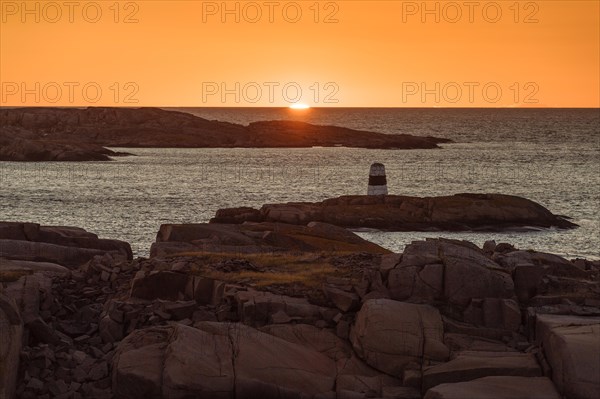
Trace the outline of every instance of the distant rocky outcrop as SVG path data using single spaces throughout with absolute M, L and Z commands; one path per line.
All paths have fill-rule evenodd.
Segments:
M 303 227 L 278 223 L 248 223 L 240 225 L 162 225 L 152 258 L 130 259 L 124 244 L 101 242 L 81 229 L 18 223 L 1 223 L 0 235 L 16 241 L 43 242 L 102 250 L 90 258 L 85 251 L 78 262 L 48 263 L 56 256 L 26 257 L 19 246 L 2 247 L 0 280 L 0 395 L 19 398 L 49 397 L 72 398 L 280 398 L 521 399 L 598 398 L 600 390 L 600 261 L 568 260 L 552 254 L 520 250 L 509 244 L 489 241 L 481 248 L 467 241 L 432 239 L 410 243 L 402 254 L 367 246 L 342 228 L 318 223 Z M 264 238 L 274 231 L 282 234 L 272 252 L 256 251 L 270 246 Z M 188 244 L 202 251 L 188 251 Z
M 0 152 L 0 160 L 107 160 L 107 156 L 116 155 L 103 147 L 231 148 L 235 147 L 256 148 L 332 146 L 390 149 L 420 149 L 438 148 L 437 144 L 451 141 L 443 138 L 414 136 L 405 134 L 395 135 L 356 130 L 334 126 L 322 126 L 293 121 L 267 121 L 252 123 L 247 126 L 204 119 L 187 113 L 163 110 L 158 108 L 97 108 L 0 108 L 0 142 L 6 149 Z M 48 148 L 39 148 L 47 144 Z
M 0 128 L 0 161 L 28 162 L 43 162 L 47 161 L 64 162 L 68 161 L 72 162 L 89 161 L 110 161 L 114 156 L 132 155 L 116 152 L 95 144 L 87 143 L 72 143 L 60 141 L 53 141 L 45 140 L 41 137 L 31 139 L 27 138 L 28 134 L 20 134 L 24 130 L 17 128 Z
M 578 226 L 562 217 L 555 215 L 539 204 L 521 197 L 498 194 L 457 194 L 452 196 L 430 197 L 416 197 L 393 195 L 369 196 L 344 196 L 319 202 L 297 202 L 282 204 L 267 204 L 258 209 L 244 207 L 218 210 L 211 223 L 275 222 L 303 225 L 313 221 L 317 221 L 348 228 L 373 228 L 394 231 L 472 231 L 497 231 L 555 227 L 568 229 Z

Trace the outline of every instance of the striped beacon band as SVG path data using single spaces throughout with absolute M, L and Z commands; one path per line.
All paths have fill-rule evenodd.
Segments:
M 386 195 L 388 194 L 386 174 L 384 165 L 380 163 L 375 163 L 371 165 L 370 170 L 368 190 L 368 195 Z

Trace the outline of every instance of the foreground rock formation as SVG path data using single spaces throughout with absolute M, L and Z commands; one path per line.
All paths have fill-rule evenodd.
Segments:
M 218 210 L 211 223 L 276 222 L 303 225 L 313 221 L 322 222 L 348 228 L 372 228 L 395 231 L 467 231 L 471 230 L 488 231 L 557 227 L 562 228 L 573 228 L 578 226 L 559 216 L 555 215 L 539 204 L 521 197 L 498 194 L 457 194 L 452 196 L 430 197 L 414 197 L 393 195 L 371 196 L 344 196 L 314 203 L 305 202 L 263 205 L 259 210 L 247 207 Z
M 469 242 L 440 239 L 413 242 L 399 255 L 362 244 L 351 232 L 318 223 L 308 227 L 257 222 L 231 228 L 217 225 L 161 225 L 152 258 L 130 259 L 119 250 L 120 245 L 96 244 L 104 248 L 85 261 L 49 265 L 47 260 L 16 260 L 23 255 L 17 245 L 2 251 L 13 259 L 0 271 L 0 369 L 0 393 L 21 398 L 393 398 L 520 399 L 597 398 L 600 391 L 600 261 L 569 260 L 550 254 L 515 249 L 510 244 L 487 242 L 482 250 Z M 22 224 L 0 224 L 2 234 L 23 241 L 50 229 L 63 231 L 62 243 L 84 235 L 82 230 Z M 326 250 L 317 244 L 323 231 L 329 231 L 332 242 L 357 245 L 356 249 Z M 285 232 L 272 252 L 256 251 L 272 231 Z M 304 251 L 288 235 L 301 236 L 313 246 Z M 249 250 L 229 251 L 227 239 Z
M 203 119 L 187 113 L 163 110 L 158 108 L 98 108 L 85 109 L 71 108 L 30 108 L 0 109 L 0 161 L 54 161 L 107 160 L 109 156 L 119 155 L 101 147 L 231 148 L 235 147 L 256 148 L 332 146 L 387 149 L 421 149 L 438 148 L 437 144 L 451 141 L 447 139 L 406 135 L 391 135 L 332 126 L 321 126 L 291 121 L 267 121 L 251 123 L 247 126 Z

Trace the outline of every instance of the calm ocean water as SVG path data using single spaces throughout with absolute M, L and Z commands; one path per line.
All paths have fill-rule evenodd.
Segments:
M 555 213 L 569 216 L 582 227 L 569 231 L 548 230 L 524 233 L 415 233 L 359 232 L 363 237 L 399 252 L 412 240 L 439 236 L 466 239 L 481 245 L 487 239 L 512 243 L 521 248 L 542 250 L 572 257 L 600 258 L 600 109 L 560 109 L 546 110 L 524 109 L 313 109 L 305 111 L 282 109 L 248 109 L 188 108 L 183 110 L 205 118 L 246 124 L 257 120 L 294 119 L 321 124 L 332 124 L 387 133 L 407 133 L 451 138 L 456 142 L 435 150 L 371 150 L 339 148 L 281 149 L 129 149 L 138 156 L 118 158 L 114 162 L 88 163 L 0 163 L 0 220 L 28 221 L 51 225 L 71 225 L 83 227 L 105 238 L 115 238 L 129 241 L 137 255 L 147 256 L 160 224 L 206 222 L 218 208 L 238 206 L 259 206 L 269 202 L 312 201 L 341 195 L 366 194 L 369 165 L 376 161 L 386 164 L 390 193 L 423 196 L 445 195 L 463 192 L 502 193 L 524 196 L 540 203 Z

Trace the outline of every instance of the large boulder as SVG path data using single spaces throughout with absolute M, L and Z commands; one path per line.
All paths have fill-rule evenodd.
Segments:
M 142 330 L 136 330 L 119 344 L 113 362 L 113 389 L 116 398 L 180 398 L 193 396 L 199 398 L 233 398 L 235 376 L 232 360 L 233 351 L 228 337 L 208 333 L 180 325 L 170 327 L 153 328 Z
M 385 391 L 403 385 L 401 381 L 369 366 L 357 358 L 348 342 L 336 336 L 333 331 L 304 324 L 280 324 L 264 326 L 260 330 L 288 341 L 317 351 L 336 361 L 337 374 L 336 383 L 336 392 L 339 397 L 358 397 L 361 395 L 382 396 Z
M 545 296 L 549 295 L 574 298 L 596 297 L 598 292 L 598 284 L 592 280 L 592 273 L 579 268 L 572 262 L 557 255 L 533 251 L 513 251 L 507 253 L 494 255 L 494 259 L 505 268 L 512 271 L 516 294 L 520 302 L 527 302 L 538 296 Z M 548 284 L 548 276 L 552 276 L 554 284 Z
M 187 397 L 204 398 L 241 398 L 312 397 L 334 391 L 336 370 L 334 361 L 316 351 L 239 324 L 212 323 L 208 322 L 198 324 L 198 329 L 176 324 L 165 327 L 134 331 L 119 344 L 113 362 L 113 389 L 117 398 L 183 398 Z
M 570 398 L 577 399 L 588 399 L 600 397 L 600 318 L 594 318 L 570 316 L 548 315 L 537 315 L 536 337 L 542 344 L 546 358 L 552 369 L 552 378 L 560 393 Z
M 389 271 L 388 284 L 389 293 L 392 299 L 428 302 L 443 302 L 463 308 L 469 305 L 473 298 L 514 298 L 514 286 L 510 275 L 497 264 L 491 260 L 478 248 L 473 244 L 463 241 L 440 239 L 429 239 L 425 241 L 416 241 L 407 246 L 399 264 Z
M 416 366 L 420 368 L 432 361 L 444 361 L 448 358 L 449 352 L 443 341 L 443 323 L 438 310 L 430 306 L 405 303 L 386 299 L 373 299 L 365 302 L 356 317 L 356 321 L 351 334 L 351 340 L 356 353 L 368 364 L 375 368 L 391 375 L 401 377 L 406 368 Z
M 535 377 L 531 378 L 527 377 L 509 376 L 493 376 L 476 379 L 466 382 L 441 384 L 434 387 L 427 391 L 424 399 L 531 399 L 560 399 L 561 397 L 553 385 L 551 380 L 545 377 Z

